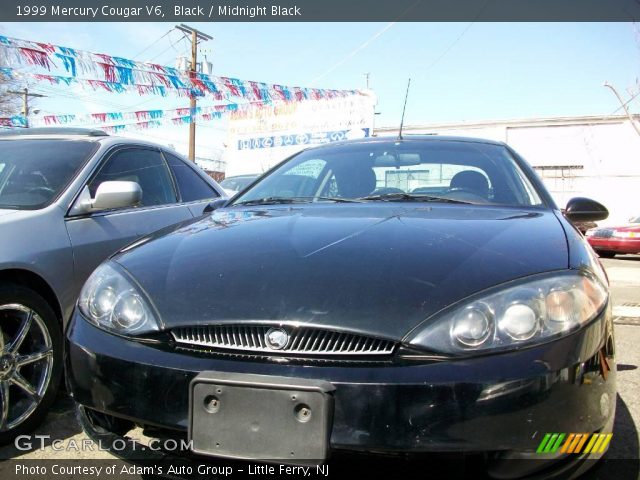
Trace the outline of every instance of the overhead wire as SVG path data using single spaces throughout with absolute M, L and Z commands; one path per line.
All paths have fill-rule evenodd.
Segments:
M 397 23 L 395 21 L 389 23 L 384 27 L 347 55 L 324 72 L 316 77 L 309 82 L 313 83 L 321 79 L 336 69 L 354 56 L 365 48 Z
M 364 49 L 393 26 L 419 4 L 420 4 L 422 0 L 417 0 L 400 14 L 391 22 L 386 25 L 372 36 L 355 49 L 348 54 L 338 62 L 332 66 L 327 70 L 309 82 L 313 83 L 329 74 L 348 60 Z
M 639 96 L 640 96 L 640 91 L 637 91 L 632 97 L 617 108 L 609 115 L 613 115 L 617 113 L 621 110 L 626 107 L 632 102 Z
M 455 46 L 464 36 L 475 23 L 474 21 L 468 24 L 467 26 L 445 50 L 430 64 L 421 72 L 423 73 L 428 71 L 432 68 L 450 52 Z
M 161 40 L 168 35 L 169 35 L 170 32 L 174 30 L 174 28 L 171 28 L 160 37 L 141 51 L 132 57 L 133 61 L 134 60 L 142 54 L 158 43 Z

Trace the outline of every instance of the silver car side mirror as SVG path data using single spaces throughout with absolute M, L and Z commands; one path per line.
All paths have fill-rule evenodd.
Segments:
M 118 208 L 132 207 L 140 203 L 143 193 L 138 183 L 129 181 L 107 181 L 102 183 L 97 187 L 95 198 L 91 198 L 88 185 L 84 187 L 69 212 L 70 215 L 82 215 L 97 211 Z
M 97 187 L 95 198 L 92 199 L 91 204 L 92 210 L 102 210 L 128 207 L 132 207 L 140 203 L 142 196 L 142 191 L 140 186 L 137 182 L 127 181 L 107 181 L 102 183 Z

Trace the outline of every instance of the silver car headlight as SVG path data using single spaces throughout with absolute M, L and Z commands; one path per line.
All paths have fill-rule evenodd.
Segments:
M 531 344 L 540 343 L 571 333 L 592 320 L 603 310 L 608 298 L 607 288 L 597 277 L 585 272 L 569 272 L 509 285 L 497 291 L 473 298 L 444 311 L 425 322 L 409 334 L 407 343 L 413 347 L 449 354 L 463 354 L 485 353 L 489 351 L 514 349 Z
M 99 327 L 119 334 L 128 335 L 146 333 L 159 330 L 159 324 L 147 302 L 128 278 L 110 263 L 104 263 L 93 272 L 82 288 L 78 302 L 78 307 L 85 318 Z

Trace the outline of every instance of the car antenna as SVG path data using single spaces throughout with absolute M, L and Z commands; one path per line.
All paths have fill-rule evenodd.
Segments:
M 402 132 L 403 126 L 406 107 L 408 96 L 411 79 L 409 77 L 408 81 L 406 93 L 404 103 L 401 121 L 399 131 L 398 140 L 402 140 Z

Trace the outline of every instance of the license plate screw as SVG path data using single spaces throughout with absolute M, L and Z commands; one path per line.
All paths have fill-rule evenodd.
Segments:
M 212 395 L 205 397 L 204 402 L 204 406 L 207 411 L 211 413 L 215 413 L 219 410 L 221 401 L 216 397 Z
M 295 415 L 297 420 L 303 423 L 309 421 L 311 417 L 311 408 L 304 404 L 299 404 L 295 409 Z

